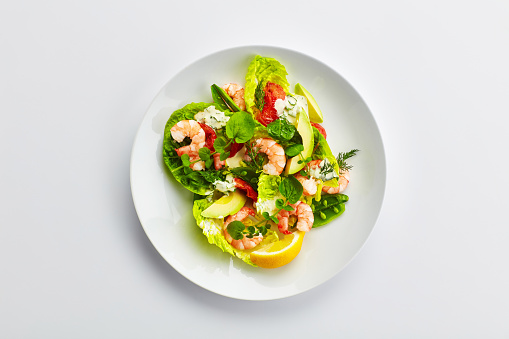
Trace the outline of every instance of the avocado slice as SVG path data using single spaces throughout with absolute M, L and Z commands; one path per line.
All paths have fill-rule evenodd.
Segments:
M 243 193 L 238 190 L 222 197 L 216 201 L 210 206 L 200 213 L 202 216 L 208 218 L 222 218 L 226 216 L 235 214 L 243 207 L 247 200 L 247 197 Z
M 298 83 L 298 84 L 295 85 L 295 94 L 301 95 L 305 97 L 307 97 L 306 98 L 308 102 L 308 110 L 310 121 L 316 123 L 322 123 L 323 121 L 323 115 L 318 105 L 313 97 L 302 85 Z
M 306 165 L 304 162 L 300 163 L 298 161 L 302 159 L 308 158 L 312 154 L 314 143 L 313 131 L 312 126 L 308 117 L 305 111 L 301 110 L 298 114 L 297 119 L 297 124 L 296 128 L 302 138 L 304 150 L 298 155 L 289 159 L 287 162 L 285 169 L 285 174 L 287 175 L 296 173 L 302 169 Z

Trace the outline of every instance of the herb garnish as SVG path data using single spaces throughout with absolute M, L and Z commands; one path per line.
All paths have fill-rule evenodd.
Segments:
M 339 152 L 338 156 L 336 158 L 337 162 L 339 166 L 340 172 L 345 172 L 350 170 L 353 166 L 346 164 L 346 160 L 354 156 L 360 150 L 356 149 L 351 150 L 351 151 L 343 153 L 344 152 Z

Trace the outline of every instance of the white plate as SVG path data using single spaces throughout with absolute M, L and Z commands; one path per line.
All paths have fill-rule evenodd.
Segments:
M 341 271 L 352 259 L 366 241 L 375 224 L 381 208 L 385 188 L 386 174 L 384 150 L 378 127 L 366 104 L 352 86 L 335 71 L 320 61 L 301 53 L 286 49 L 262 46 L 247 46 L 221 51 L 207 56 L 191 64 L 176 75 L 163 87 L 150 106 L 138 130 L 132 150 L 131 163 L 131 186 L 135 207 L 144 230 L 156 249 L 174 269 L 194 283 L 210 291 L 233 298 L 249 300 L 266 300 L 282 298 L 298 294 L 320 285 Z M 301 83 L 313 94 L 324 115 L 324 125 L 328 134 L 328 141 L 334 153 L 347 151 L 356 148 L 361 150 L 349 163 L 355 167 L 351 172 L 351 182 L 345 193 L 350 197 L 343 215 L 329 224 L 313 230 L 306 235 L 301 252 L 293 262 L 281 268 L 270 270 L 252 267 L 209 244 L 196 224 L 192 214 L 192 194 L 177 183 L 166 168 L 162 158 L 163 133 L 165 124 L 173 111 L 191 102 L 211 102 L 210 86 L 215 83 L 219 85 L 230 82 L 244 83 L 245 74 L 249 63 L 256 54 L 275 58 L 287 67 L 289 84 Z

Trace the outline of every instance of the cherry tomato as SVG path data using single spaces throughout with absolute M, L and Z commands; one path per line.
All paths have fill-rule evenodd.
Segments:
M 281 86 L 268 81 L 264 89 L 264 106 L 262 112 L 257 116 L 257 120 L 266 127 L 270 123 L 278 119 L 277 110 L 273 107 L 278 98 L 283 100 L 286 98 L 286 94 L 284 90 Z

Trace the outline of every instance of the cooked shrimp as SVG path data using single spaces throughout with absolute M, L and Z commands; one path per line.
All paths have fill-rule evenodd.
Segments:
M 336 187 L 324 186 L 322 188 L 322 192 L 328 194 L 336 194 L 340 193 L 345 190 L 349 182 L 350 179 L 349 172 L 347 171 L 341 173 L 338 179 L 338 184 L 340 184 Z
M 172 137 L 178 142 L 181 142 L 187 137 L 191 138 L 191 144 L 176 149 L 177 155 L 180 156 L 184 154 L 189 154 L 191 162 L 195 161 L 199 159 L 198 150 L 205 145 L 206 137 L 205 132 L 198 122 L 194 120 L 181 120 L 170 129 Z M 205 164 L 202 160 L 194 163 L 190 167 L 194 170 L 201 170 L 205 168 Z
M 215 153 L 213 156 L 214 166 L 216 170 L 217 170 L 221 169 L 225 164 L 225 161 L 220 160 L 220 155 L 219 153 Z
M 277 216 L 279 222 L 278 227 L 279 231 L 284 234 L 288 234 L 292 233 L 288 230 L 288 221 L 289 217 L 293 215 L 297 216 L 297 221 L 296 226 L 298 230 L 306 232 L 311 230 L 312 226 L 314 222 L 314 216 L 311 207 L 307 204 L 299 200 L 296 204 L 291 204 L 289 205 L 295 209 L 292 211 L 281 210 Z
M 303 188 L 303 194 L 308 196 L 312 196 L 316 194 L 317 188 L 317 187 L 319 183 L 316 179 L 312 177 L 308 178 L 298 173 L 294 175 L 297 180 L 302 184 Z
M 186 146 L 181 147 L 176 150 L 179 156 L 183 154 L 188 154 L 194 152 L 198 152 L 198 150 L 204 146 L 206 139 L 205 132 L 198 122 L 194 120 L 181 120 L 170 129 L 172 137 L 178 142 L 181 142 L 187 137 L 191 138 L 191 144 Z
M 268 161 L 263 167 L 264 173 L 271 175 L 280 175 L 282 172 L 286 164 L 286 158 L 285 153 L 283 147 L 278 144 L 273 140 L 269 138 L 260 138 L 255 141 L 254 148 L 258 148 L 260 152 L 265 153 L 268 157 Z
M 243 111 L 245 111 L 246 107 L 244 97 L 244 88 L 241 86 L 237 84 L 233 83 L 228 83 L 221 87 L 225 90 L 225 91 L 233 100 L 236 105 Z
M 245 234 L 241 240 L 234 240 L 230 235 L 227 230 L 228 224 L 234 221 L 241 221 L 250 215 L 254 215 L 256 214 L 254 210 L 250 208 L 244 206 L 235 214 L 230 216 L 225 220 L 224 225 L 224 235 L 226 240 L 235 248 L 241 250 L 245 250 L 253 248 L 259 244 L 263 239 L 262 235 L 255 236 L 252 238 L 247 238 Z

